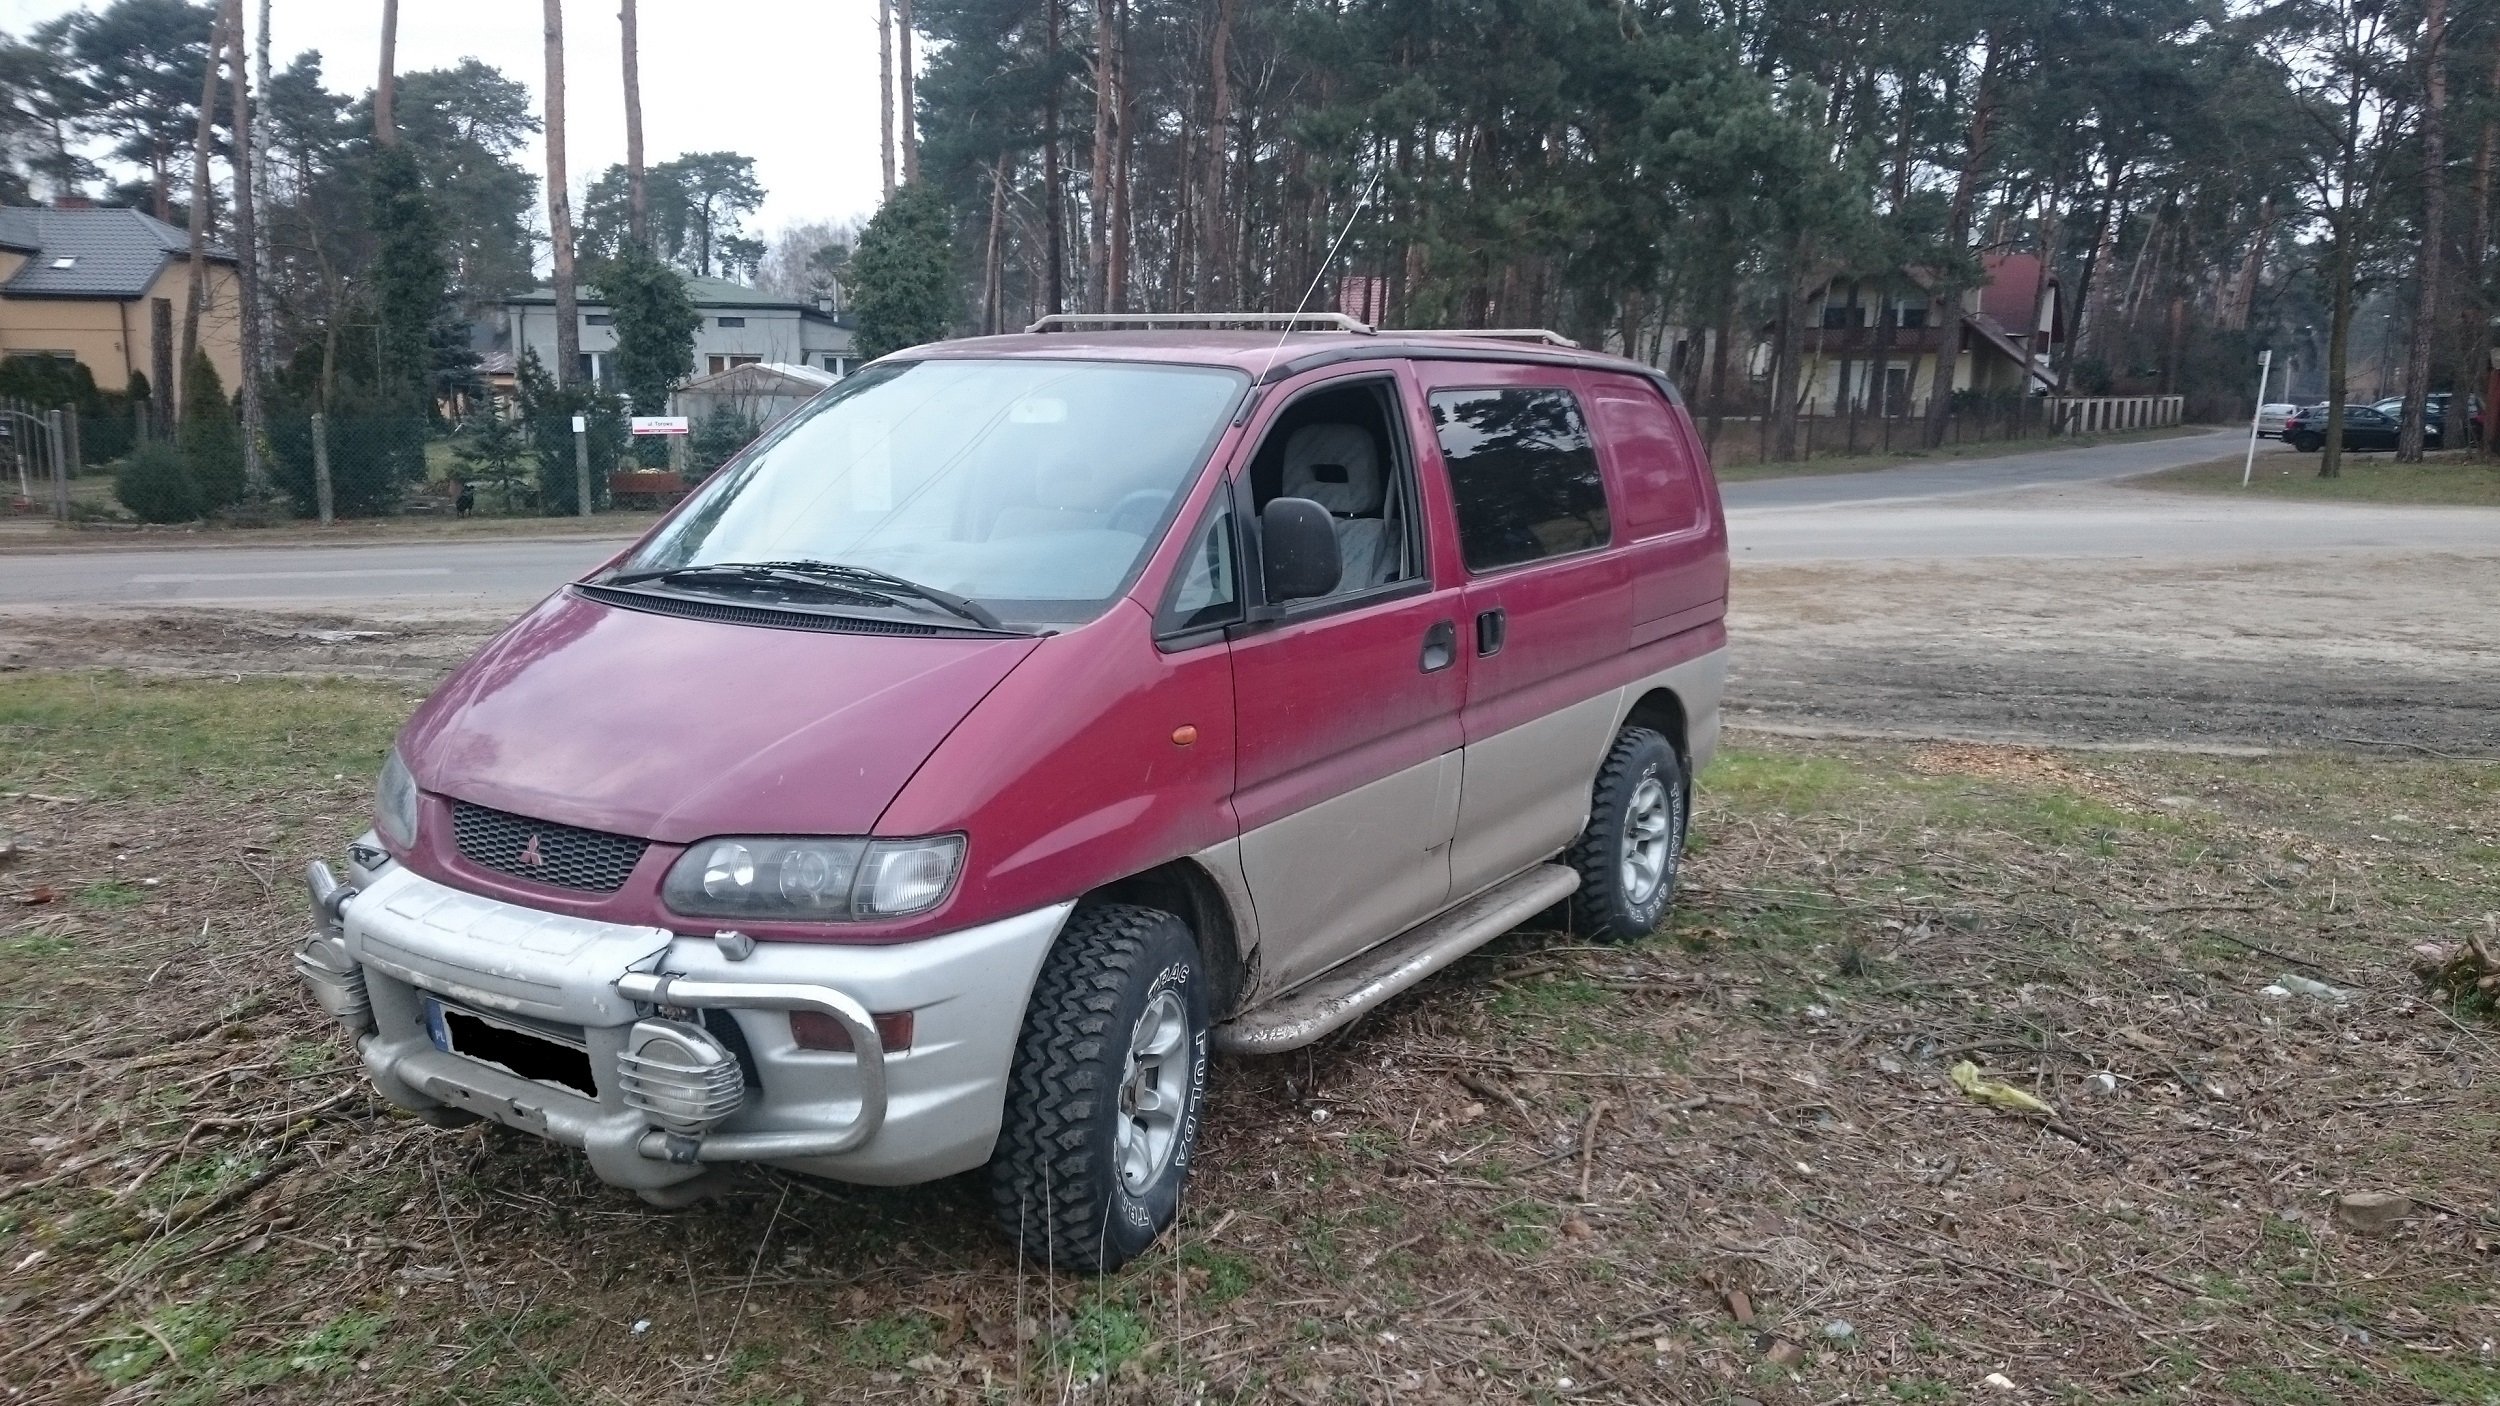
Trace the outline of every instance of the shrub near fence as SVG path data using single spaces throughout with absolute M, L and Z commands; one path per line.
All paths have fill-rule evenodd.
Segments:
M 332 416 L 325 423 L 334 515 L 341 517 L 374 517 L 398 510 L 406 494 L 425 480 L 425 449 L 434 427 L 424 416 Z M 272 414 L 266 427 L 271 451 L 269 469 L 274 487 L 286 495 L 299 517 L 317 517 L 319 508 L 313 417 L 291 405 L 284 414 Z

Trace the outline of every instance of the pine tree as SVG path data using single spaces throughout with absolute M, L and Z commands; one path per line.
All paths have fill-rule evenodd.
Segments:
M 213 511 L 240 499 L 246 484 L 241 429 L 213 364 L 204 350 L 195 352 L 187 368 L 178 441 L 202 511 Z
M 934 186 L 908 183 L 881 207 L 865 229 L 849 266 L 859 353 L 869 359 L 945 336 L 953 322 L 959 294 L 954 277 L 951 217 L 945 198 Z

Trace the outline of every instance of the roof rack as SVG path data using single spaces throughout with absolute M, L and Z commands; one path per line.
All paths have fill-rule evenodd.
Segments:
M 1435 329 L 1394 329 L 1394 332 L 1421 335 L 1528 341 L 1566 348 L 1580 348 L 1580 343 L 1551 330 L 1540 328 L 1439 328 Z
M 1257 313 L 1245 312 L 1220 312 L 1212 313 L 1054 313 L 1040 317 L 1025 329 L 1027 333 L 1043 333 L 1081 328 L 1142 327 L 1254 327 L 1334 331 L 1371 335 L 1375 330 L 1372 326 L 1340 312 Z

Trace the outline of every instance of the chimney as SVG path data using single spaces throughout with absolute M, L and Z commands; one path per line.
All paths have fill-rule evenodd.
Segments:
M 90 210 L 95 208 L 91 198 L 82 194 L 62 194 L 53 201 L 53 208 L 57 210 Z

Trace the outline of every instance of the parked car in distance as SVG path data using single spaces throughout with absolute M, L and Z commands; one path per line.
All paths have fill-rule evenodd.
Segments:
M 2358 451 L 2395 449 L 2401 432 L 2402 398 L 2387 398 L 2370 405 L 2353 405 L 2346 408 L 2344 447 Z M 2327 406 L 2322 404 L 2305 407 L 2286 421 L 2282 438 L 2300 452 L 2315 452 L 2323 446 Z M 2446 393 L 2436 393 L 2426 398 L 2424 447 L 2436 450 L 2445 447 L 2445 417 L 2450 396 Z M 2478 399 L 2468 399 L 2468 443 L 2479 441 L 2483 426 L 2482 409 Z
M 2345 449 L 2353 451 L 2392 450 L 2396 447 L 2398 423 L 2394 418 L 2373 406 L 2349 405 L 2344 409 L 2342 442 Z M 2305 453 L 2318 451 L 2323 447 L 2328 419 L 2326 405 L 2306 407 L 2286 422 L 2283 437 L 2294 449 Z
M 2256 432 L 2259 437 L 2281 437 L 2286 421 L 2299 410 L 2299 406 L 2289 403 L 2267 403 L 2259 406 L 2256 418 Z
M 534 608 L 436 689 L 396 739 L 344 876 L 309 868 L 317 921 L 295 964 L 388 1100 L 438 1124 L 488 1119 L 582 1151 L 596 1175 L 666 1205 L 694 1199 L 740 1161 L 863 1183 L 913 1183 L 984 1168 L 1000 1225 L 1032 1255 L 1063 1267 L 1109 1270 L 1143 1251 L 1173 1218 L 1203 1117 L 1208 1056 L 1304 1048 L 1525 919 L 1562 903 L 1584 939 L 1630 941 L 1655 930 L 1674 894 L 1695 777 L 1714 751 L 1726 657 L 1727 534 L 1704 448 L 1674 388 L 1654 370 L 1540 334 L 1379 333 L 1330 314 L 1327 331 L 1118 329 L 1063 316 L 1024 334 L 914 347 L 857 372 L 741 452 L 636 544 Z

